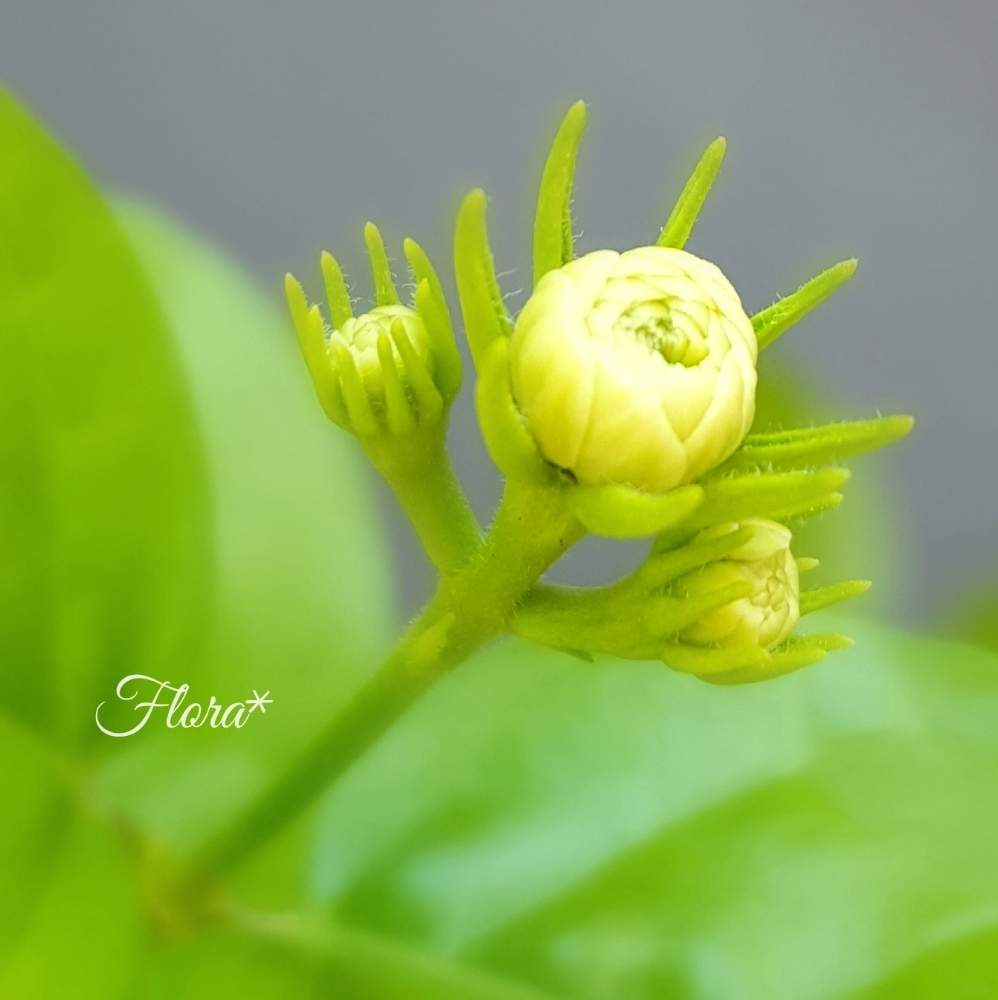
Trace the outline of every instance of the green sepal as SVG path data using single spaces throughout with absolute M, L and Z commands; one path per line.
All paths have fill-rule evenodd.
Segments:
M 364 228 L 364 239 L 367 247 L 371 268 L 375 301 L 378 306 L 394 305 L 400 302 L 381 234 L 377 226 L 372 222 L 368 222 Z
M 705 675 L 701 678 L 709 683 L 720 685 L 738 685 L 766 681 L 791 673 L 821 661 L 831 652 L 850 648 L 854 643 L 848 636 L 837 634 L 819 634 L 806 636 L 792 637 L 770 652 L 765 662 L 745 665 L 725 673 Z
M 497 467 L 511 480 L 550 485 L 557 477 L 556 470 L 543 458 L 512 395 L 509 366 L 509 339 L 504 336 L 498 336 L 480 362 L 475 399 L 479 422 L 487 449 Z
M 751 321 L 756 334 L 759 350 L 765 349 L 787 330 L 794 325 L 855 274 L 858 264 L 857 259 L 847 259 L 832 266 L 810 280 L 796 291 L 752 316 Z
M 300 349 L 312 380 L 316 395 L 326 415 L 341 428 L 348 428 L 349 421 L 338 378 L 328 358 L 324 324 L 318 307 L 309 305 L 302 286 L 290 273 L 285 278 L 285 290 Z
M 663 643 L 698 621 L 705 614 L 750 594 L 753 586 L 746 581 L 736 582 L 704 594 L 688 595 L 681 589 L 668 587 L 678 578 L 724 556 L 751 537 L 751 529 L 727 524 L 705 532 L 680 549 L 655 557 L 615 584 L 594 588 L 538 585 L 518 609 L 514 630 L 525 638 L 556 648 L 582 649 L 628 659 L 657 660 Z
M 748 645 L 725 647 L 703 647 L 685 643 L 666 644 L 660 651 L 660 658 L 669 668 L 678 672 L 692 674 L 702 679 L 709 679 L 745 669 L 760 669 L 770 663 L 770 654 L 760 646 Z
M 621 539 L 638 538 L 656 534 L 685 521 L 703 502 L 704 492 L 702 487 L 695 485 L 681 487 L 661 495 L 649 494 L 624 485 L 576 486 L 568 490 L 567 499 L 570 508 L 577 519 L 590 533 L 603 537 Z
M 851 473 L 847 468 L 830 467 L 817 469 L 749 473 L 714 480 L 704 485 L 705 497 L 704 503 L 691 520 L 690 527 L 701 527 L 721 521 L 742 521 L 747 518 L 764 516 L 774 520 L 796 515 L 800 511 L 836 492 L 849 480 Z
M 429 335 L 431 352 L 434 359 L 436 381 L 442 395 L 448 403 L 455 398 L 461 388 L 462 366 L 447 302 L 437 273 L 424 250 L 414 239 L 406 238 L 402 246 L 417 288 L 412 303 L 420 316 Z
M 685 247 L 722 164 L 726 153 L 726 139 L 718 136 L 706 149 L 686 183 L 657 240 L 657 246 L 681 249 Z
M 334 336 L 331 341 L 332 354 L 352 432 L 361 439 L 372 438 L 380 433 L 380 424 L 355 361 L 353 354 L 340 337 Z
M 404 387 L 399 376 L 394 357 L 393 340 L 395 339 L 396 327 L 401 327 L 401 323 L 395 323 L 392 329 L 392 337 L 385 333 L 379 335 L 376 346 L 384 390 L 385 413 L 384 417 L 387 429 L 391 434 L 402 436 L 411 433 L 417 423 Z
M 586 104 L 578 100 L 567 112 L 557 132 L 543 170 L 536 208 L 533 235 L 533 281 L 535 287 L 545 273 L 560 267 L 574 258 L 574 239 L 571 203 L 578 150 L 587 121 Z
M 752 585 L 746 581 L 729 584 L 710 593 L 694 596 L 665 596 L 648 598 L 640 612 L 642 627 L 651 638 L 645 641 L 644 647 L 639 654 L 630 658 L 651 659 L 660 658 L 662 643 L 692 626 L 709 613 L 748 596 L 752 593 Z M 617 655 L 627 656 L 626 652 Z
M 454 241 L 454 263 L 457 288 L 466 332 L 476 368 L 481 368 L 490 346 L 496 339 L 510 335 L 513 324 L 505 305 L 497 279 L 486 227 L 486 195 L 480 188 L 470 192 L 461 203 L 456 223 Z
M 663 587 L 679 577 L 725 556 L 748 540 L 752 535 L 752 529 L 732 523 L 718 525 L 679 547 L 652 554 L 635 572 L 618 586 L 626 585 L 629 590 L 639 588 L 647 591 L 657 587 Z
M 718 523 L 739 522 L 751 517 L 763 517 L 779 521 L 811 515 L 837 506 L 842 498 L 838 491 L 850 477 L 849 469 L 831 467 L 817 470 L 796 470 L 781 472 L 751 472 L 708 481 L 703 484 L 704 502 L 676 529 L 686 532 Z M 654 551 L 658 552 L 675 547 L 679 539 L 674 532 L 666 532 L 655 541 Z
M 692 596 L 646 595 L 643 600 L 630 603 L 612 603 L 606 608 L 602 623 L 590 630 L 578 629 L 577 635 L 586 635 L 595 651 L 611 654 L 619 658 L 648 661 L 660 659 L 663 646 L 684 646 L 676 637 L 712 611 L 748 596 L 753 589 L 750 583 L 744 581 L 733 583 L 707 594 Z
M 331 326 L 335 330 L 340 329 L 353 315 L 352 303 L 349 291 L 340 266 L 336 258 L 328 251 L 323 251 L 320 257 L 320 266 L 325 286 Z
M 775 469 L 808 466 L 840 460 L 850 456 L 884 447 L 905 437 L 913 429 L 914 419 L 906 415 L 893 415 L 867 420 L 836 423 L 815 427 L 751 434 L 721 468 L 721 473 L 735 469 L 760 468 Z
M 425 363 L 417 354 L 401 321 L 397 320 L 391 324 L 390 334 L 407 374 L 414 418 L 421 424 L 429 424 L 435 422 L 441 415 L 445 402 L 442 394 Z M 389 354 L 379 352 L 383 372 L 388 372 L 389 365 L 394 370 L 394 361 Z
M 801 616 L 813 613 L 833 605 L 865 594 L 872 585 L 871 581 L 865 580 L 848 580 L 825 586 L 802 591 L 799 597 L 799 610 Z

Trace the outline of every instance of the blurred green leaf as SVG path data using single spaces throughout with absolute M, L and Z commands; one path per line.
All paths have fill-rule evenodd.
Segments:
M 316 846 L 315 887 L 337 920 L 399 938 L 567 996 L 730 1000 L 874 997 L 975 998 L 981 982 L 998 982 L 994 929 L 998 924 L 998 798 L 992 789 L 998 768 L 998 659 L 970 647 L 903 635 L 851 620 L 843 625 L 860 645 L 808 671 L 754 688 L 720 692 L 651 664 L 583 663 L 514 643 L 493 649 L 449 678 L 360 764 L 327 800 Z
M 125 237 L 84 173 L 6 92 L 0 91 L 0 422 L 0 549 L 4 553 L 0 581 L 0 799 L 4 804 L 0 837 L 0 996 L 24 998 L 114 996 L 131 976 L 146 929 L 140 917 L 140 886 L 134 867 L 87 790 L 82 745 L 100 739 L 94 721 L 95 706 L 126 672 L 160 672 L 191 654 L 207 604 L 212 570 L 205 471 L 182 373 L 159 309 Z
M 233 928 L 215 929 L 163 954 L 142 1000 L 180 995 L 211 1000 L 219 995 L 261 1000 L 279 995 L 363 998 L 372 1000 L 555 1000 L 550 994 L 426 951 L 300 913 L 246 914 Z M 197 982 L 196 992 L 190 992 L 192 982 Z
M 211 559 L 204 467 L 180 367 L 155 300 L 123 234 L 84 173 L 6 91 L 0 90 L 0 450 L 4 487 L 0 494 L 0 650 L 0 704 L 40 731 L 67 744 L 96 734 L 93 707 L 122 675 L 132 672 L 158 673 L 188 656 L 208 599 Z
M 139 882 L 118 841 L 82 796 L 74 765 L 28 730 L 0 717 L 0 801 L 5 802 L 0 841 L 0 996 L 29 1000 L 65 997 L 99 1000 L 115 996 L 131 977 L 145 933 L 140 917 Z
M 206 1000 L 235 996 L 248 1000 L 287 996 L 310 1000 L 329 995 L 321 986 L 326 973 L 321 963 L 298 954 L 266 946 L 243 931 L 214 928 L 192 934 L 156 918 L 158 905 L 140 865 L 135 837 L 93 797 L 80 768 L 42 744 L 30 731 L 0 719 L 0 800 L 8 804 L 0 831 L 0 996 L 28 1000 L 141 1000 L 164 997 Z
M 273 1000 L 276 996 L 307 1000 L 331 995 L 323 987 L 325 973 L 320 962 L 293 955 L 228 928 L 216 927 L 152 948 L 147 956 L 142 975 L 136 979 L 128 1000 L 218 1000 L 232 997 L 241 1000 Z
M 149 838 L 165 841 L 167 857 L 190 844 L 281 762 L 376 660 L 393 619 L 386 554 L 359 460 L 318 414 L 280 313 L 211 250 L 147 209 L 127 205 L 120 211 L 152 278 L 154 291 L 114 217 L 85 176 L 13 100 L 2 94 L 0 111 L 0 329 L 5 363 L 0 368 L 0 462 L 7 485 L 0 498 L 0 544 L 4 548 L 0 618 L 0 802 L 0 995 L 21 1000 L 155 995 L 220 996 L 223 981 L 244 995 L 318 996 L 313 963 L 268 952 L 239 932 L 190 939 L 162 924 L 148 869 Z M 253 686 L 271 691 L 275 704 L 256 732 L 144 732 L 121 742 L 98 735 L 93 710 L 124 674 L 136 672 L 192 684 L 192 698 L 243 699 Z M 301 856 L 288 850 L 260 882 L 288 889 Z M 212 469 L 207 475 L 195 421 L 203 428 Z
M 316 402 L 275 282 L 274 296 L 265 295 L 216 249 L 147 205 L 118 201 L 115 212 L 138 251 L 165 310 L 185 363 L 209 461 L 217 556 L 216 602 L 201 655 L 171 668 L 172 678 L 192 684 L 191 698 L 205 700 L 212 693 L 225 703 L 268 689 L 275 703 L 241 732 L 166 732 L 161 725 L 110 749 L 101 788 L 142 827 L 183 850 L 191 846 L 262 786 L 319 727 L 380 657 L 395 627 L 390 570 L 381 520 L 373 500 L 373 480 L 354 441 L 329 423 Z M 284 845 L 260 863 L 263 895 L 294 880 L 301 859 Z

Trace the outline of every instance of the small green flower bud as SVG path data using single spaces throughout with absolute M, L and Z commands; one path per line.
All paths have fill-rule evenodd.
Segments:
M 588 485 L 626 484 L 656 494 L 694 481 L 729 456 L 746 436 L 754 414 L 757 346 L 752 326 L 733 287 L 716 266 L 682 250 L 656 246 L 619 253 L 607 250 L 592 253 L 545 273 L 517 320 L 512 338 L 510 358 L 513 394 L 545 458 Z
M 746 541 L 723 558 L 684 578 L 680 584 L 688 596 L 695 597 L 710 594 L 739 583 L 749 584 L 752 588 L 748 595 L 705 613 L 694 625 L 683 632 L 681 637 L 684 641 L 700 645 L 735 646 L 751 645 L 769 649 L 786 640 L 800 618 L 800 594 L 798 566 L 790 550 L 791 532 L 783 525 L 763 519 L 747 519 L 741 525 L 752 530 Z
M 321 255 L 321 267 L 328 303 L 328 324 L 318 305 L 310 305 L 300 283 L 290 274 L 285 277 L 285 291 L 303 355 L 325 413 L 333 422 L 364 440 L 385 459 L 388 438 L 409 441 L 414 431 L 442 434 L 446 431 L 445 412 L 460 388 L 461 366 L 447 307 L 436 273 L 422 248 L 410 238 L 404 241 L 404 250 L 416 288 L 409 307 L 401 304 L 379 230 L 370 222 L 363 231 L 370 259 L 376 306 L 360 316 L 354 316 L 351 297 L 338 260 L 327 251 Z
M 421 317 L 414 309 L 399 304 L 379 306 L 359 316 L 348 318 L 329 338 L 327 352 L 335 365 L 337 343 L 349 349 L 368 394 L 376 405 L 385 405 L 385 386 L 378 341 L 387 336 L 396 369 L 403 386 L 407 386 L 409 378 L 406 366 L 392 335 L 393 324 L 400 323 L 417 357 L 432 374 L 433 361 L 428 333 Z

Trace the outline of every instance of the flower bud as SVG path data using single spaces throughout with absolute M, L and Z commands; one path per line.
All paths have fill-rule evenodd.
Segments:
M 733 287 L 716 266 L 682 250 L 656 246 L 619 253 L 607 250 L 590 253 L 544 275 L 515 323 L 510 357 L 513 394 L 544 457 L 588 485 L 627 484 L 654 494 L 694 481 L 729 456 L 743 440 L 754 416 L 757 347 L 753 328 Z
M 357 317 L 351 316 L 329 338 L 327 351 L 335 364 L 335 352 L 339 343 L 349 349 L 368 395 L 376 405 L 384 404 L 385 394 L 384 379 L 378 345 L 384 337 L 388 337 L 395 366 L 403 386 L 408 386 L 409 375 L 392 333 L 394 324 L 400 323 L 418 359 L 432 371 L 432 358 L 428 333 L 421 317 L 414 309 L 398 304 L 379 306 Z
M 800 593 L 798 567 L 790 549 L 791 533 L 785 526 L 764 519 L 748 519 L 741 523 L 743 528 L 751 528 L 752 534 L 746 541 L 723 558 L 684 578 L 681 585 L 689 597 L 705 595 L 739 583 L 749 584 L 752 589 L 747 595 L 708 612 L 681 634 L 684 641 L 700 645 L 739 646 L 756 645 L 768 650 L 788 637 L 800 617 Z

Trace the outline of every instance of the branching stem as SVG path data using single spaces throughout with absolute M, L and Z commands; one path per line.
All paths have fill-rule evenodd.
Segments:
M 194 890 L 234 869 L 306 809 L 347 770 L 400 717 L 447 672 L 504 631 L 518 601 L 548 567 L 581 537 L 582 530 L 569 512 L 561 489 L 509 482 L 489 532 L 470 560 L 454 572 L 443 575 L 435 595 L 406 631 L 391 654 L 305 752 L 268 789 L 197 853 L 184 877 L 184 890 Z

